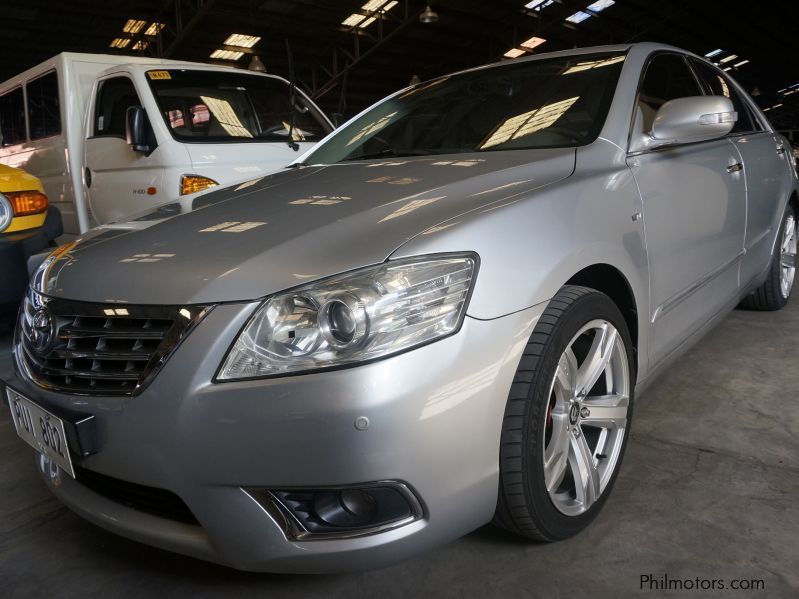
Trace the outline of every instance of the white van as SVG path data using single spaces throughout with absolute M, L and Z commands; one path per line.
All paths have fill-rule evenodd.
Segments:
M 65 235 L 77 235 L 98 224 L 114 221 L 216 184 L 227 185 L 262 176 L 285 166 L 332 130 L 332 124 L 308 97 L 279 77 L 234 68 L 141 57 L 62 53 L 0 85 L 0 163 L 22 168 L 41 179 L 51 203 L 61 210 Z

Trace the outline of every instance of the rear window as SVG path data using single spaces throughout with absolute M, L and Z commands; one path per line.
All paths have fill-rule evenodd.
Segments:
M 26 141 L 24 100 L 22 88 L 17 88 L 0 96 L 0 133 L 2 133 L 2 146 L 14 145 Z
M 26 84 L 30 134 L 30 139 L 35 140 L 59 134 L 61 130 L 61 119 L 57 73 L 53 71 Z

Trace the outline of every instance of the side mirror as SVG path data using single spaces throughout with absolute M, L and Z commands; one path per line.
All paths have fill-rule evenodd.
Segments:
M 149 153 L 152 150 L 148 134 L 149 125 L 145 109 L 141 106 L 129 106 L 126 112 L 126 140 L 131 149 L 137 152 Z
M 671 100 L 662 105 L 656 114 L 646 144 L 647 149 L 666 146 L 707 141 L 723 137 L 731 131 L 738 116 L 730 99 L 723 96 L 694 96 Z

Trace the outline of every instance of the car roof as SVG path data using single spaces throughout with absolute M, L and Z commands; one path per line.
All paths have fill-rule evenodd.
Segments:
M 634 49 L 635 53 L 648 54 L 652 52 L 665 50 L 678 52 L 691 55 L 693 54 L 683 49 L 666 44 L 647 42 L 582 47 L 551 52 L 539 53 L 510 60 L 502 60 L 443 75 L 448 76 L 504 66 L 510 64 L 517 64 L 523 62 L 531 62 L 559 57 L 567 57 L 603 53 L 622 52 L 631 53 Z M 433 80 L 440 78 L 436 76 Z

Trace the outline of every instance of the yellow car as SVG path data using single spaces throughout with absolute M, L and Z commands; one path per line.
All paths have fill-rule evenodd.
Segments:
M 40 180 L 22 170 L 0 164 L 0 316 L 11 310 L 15 310 L 28 282 L 27 262 L 29 257 L 46 251 L 63 231 L 60 214 L 56 208 L 48 206 L 48 201 Z

